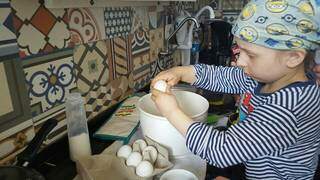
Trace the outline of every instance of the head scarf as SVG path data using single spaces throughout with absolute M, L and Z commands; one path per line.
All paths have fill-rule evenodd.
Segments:
M 273 49 L 286 50 L 301 48 L 312 51 L 318 48 L 320 44 L 320 0 L 251 0 L 244 8 L 238 18 L 237 21 L 233 27 L 232 32 L 235 36 L 245 41 Z

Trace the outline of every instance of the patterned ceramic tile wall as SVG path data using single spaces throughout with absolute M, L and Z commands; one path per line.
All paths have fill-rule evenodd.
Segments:
M 150 30 L 150 58 L 151 62 L 156 60 L 158 59 L 158 55 L 161 49 L 163 48 L 164 44 L 164 29 L 162 28 L 156 28 L 158 29 Z
M 98 88 L 103 85 L 106 85 L 109 79 L 109 68 L 110 64 L 108 54 L 106 42 L 105 40 L 103 40 L 92 43 L 85 44 L 75 47 L 73 56 L 74 58 L 76 78 L 77 85 L 82 94 L 86 94 L 90 91 Z
M 82 44 L 95 41 L 102 40 L 106 38 L 104 23 L 104 8 L 75 8 L 71 9 L 68 9 L 68 16 L 71 38 L 71 42 L 74 44 Z
M 26 78 L 26 85 L 27 83 L 29 97 L 31 101 L 32 116 L 36 116 L 49 110 L 65 102 L 66 97 L 72 90 L 76 89 L 75 77 L 73 72 L 74 66 L 72 54 L 72 51 L 64 51 L 60 52 L 31 59 L 33 60 L 24 61 L 24 70 Z
M 133 21 L 132 26 L 131 33 L 135 33 L 141 31 L 148 31 L 149 29 L 149 20 L 148 11 L 148 7 L 134 7 L 133 10 Z
M 102 85 L 89 91 L 87 94 L 84 94 L 86 101 L 86 107 L 87 115 L 90 119 L 95 116 L 101 112 L 105 110 L 112 105 L 118 102 L 133 92 L 133 80 L 131 56 L 131 48 L 129 48 L 131 44 L 127 35 L 122 37 L 117 37 L 106 41 L 107 55 L 108 56 L 104 59 L 108 59 L 109 67 L 108 65 L 109 75 L 109 80 L 107 85 Z
M 111 79 L 116 79 L 121 77 L 122 76 L 128 76 L 132 70 L 133 69 L 133 65 L 131 59 L 131 54 L 132 54 L 130 46 L 131 46 L 131 43 L 129 39 L 129 36 L 124 36 L 120 37 L 114 38 L 109 41 L 107 45 L 109 57 L 111 60 L 110 68 L 111 74 L 112 75 Z
M 137 90 L 144 87 L 147 83 L 148 84 L 151 78 L 150 65 L 151 62 L 150 57 L 150 44 L 149 31 L 140 31 L 130 36 L 131 42 L 132 53 L 133 73 L 133 79 L 135 84 L 133 89 Z
M 163 30 L 165 25 L 172 22 L 173 15 L 166 16 L 168 10 L 159 5 L 150 7 L 144 6 L 135 8 L 125 7 L 59 9 L 60 8 L 47 9 L 43 4 L 44 0 L 10 0 L 0 0 L 0 20 L 2 28 L 0 28 L 0 79 L 3 84 L 0 89 L 0 97 L 2 101 L 0 112 L 0 121 L 5 120 L 4 116 L 11 112 L 23 112 L 17 113 L 22 122 L 4 130 L 0 130 L 0 164 L 10 163 L 47 119 L 54 118 L 58 120 L 58 124 L 49 135 L 44 144 L 50 144 L 66 134 L 65 98 L 70 92 L 77 91 L 81 92 L 86 102 L 85 106 L 88 119 L 91 119 L 111 106 L 122 100 L 149 83 L 152 76 L 162 70 L 177 64 L 176 55 L 161 60 L 157 59 L 158 50 L 162 47 L 164 34 Z M 8 54 L 20 54 L 20 59 L 13 61 L 3 52 L 8 52 L 8 47 L 13 51 Z M 10 92 L 25 94 L 24 98 L 19 101 Z M 10 20 L 10 5 L 12 16 Z M 14 109 L 19 106 L 24 109 Z M 3 108 L 5 103 L 7 109 Z
M 113 105 L 127 97 L 131 94 L 133 93 L 133 81 L 132 76 L 126 77 L 127 76 L 122 76 L 122 77 L 112 80 L 105 86 L 101 86 L 97 89 L 91 91 L 85 95 L 86 103 L 85 105 L 87 116 L 90 119 L 94 117 L 98 114 L 102 112 L 112 105 Z
M 44 6 L 43 1 L 33 0 L 11 0 L 11 3 L 13 15 L 14 25 L 17 35 L 17 39 L 20 50 L 19 53 L 21 58 L 31 55 L 35 55 L 39 53 L 47 53 L 52 52 L 59 49 L 63 49 L 71 46 L 70 40 L 70 36 L 67 19 L 67 9 L 48 9 Z
M 179 63 L 176 57 L 178 56 L 175 56 L 175 60 L 173 55 L 167 55 L 169 56 L 165 56 L 162 58 L 158 59 L 155 61 L 154 61 L 149 65 L 150 69 L 150 78 L 152 78 L 156 76 L 159 72 L 163 71 L 172 67 L 177 63 Z M 178 50 L 177 52 L 179 52 Z
M 128 35 L 131 31 L 132 21 L 132 11 L 131 7 L 106 7 L 104 11 L 104 21 L 106 36 L 107 38 L 111 38 L 115 37 L 124 36 Z
M 9 1 L 5 0 L 1 0 L 0 3 L 0 52 L 0 61 L 7 58 L 12 58 L 17 56 L 18 54 L 18 49 L 15 32 L 12 21 L 12 16 Z

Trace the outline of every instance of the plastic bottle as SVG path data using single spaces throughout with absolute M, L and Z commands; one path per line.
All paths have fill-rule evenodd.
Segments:
M 67 127 L 69 143 L 70 157 L 73 161 L 75 161 L 79 158 L 86 156 L 90 156 L 91 154 L 91 149 L 87 124 L 87 120 L 85 111 L 84 106 L 84 101 L 81 96 L 80 93 L 72 93 L 67 97 L 66 104 L 66 109 Z
M 197 64 L 199 61 L 200 44 L 200 40 L 197 32 L 194 32 L 192 45 L 191 52 L 191 64 Z

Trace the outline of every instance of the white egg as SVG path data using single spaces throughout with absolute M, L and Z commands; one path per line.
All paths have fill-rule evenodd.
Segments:
M 160 91 L 165 92 L 166 92 L 167 84 L 165 81 L 161 80 L 157 81 L 154 85 L 154 88 Z
M 132 152 L 129 156 L 126 161 L 127 166 L 132 166 L 136 167 L 142 160 L 142 155 L 138 152 Z
M 152 164 L 156 161 L 158 153 L 156 148 L 152 146 L 147 146 L 142 152 L 143 160 L 146 160 L 152 163 Z
M 142 139 L 139 139 L 135 141 L 132 146 L 133 146 L 133 151 L 136 152 L 142 153 L 142 150 L 147 147 L 147 143 Z
M 127 145 L 122 145 L 124 146 L 121 146 L 117 152 L 117 156 L 120 157 L 127 159 L 131 153 L 132 151 L 132 150 L 131 146 Z
M 136 170 L 136 174 L 141 177 L 150 177 L 148 176 L 152 175 L 154 169 L 152 165 L 149 161 L 141 161 L 137 167 Z

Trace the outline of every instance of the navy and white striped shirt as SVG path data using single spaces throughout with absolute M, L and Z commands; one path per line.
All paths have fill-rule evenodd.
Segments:
M 320 143 L 320 89 L 314 80 L 294 83 L 275 92 L 270 94 L 266 94 L 260 93 L 262 84 L 245 75 L 241 69 L 236 67 L 221 67 L 198 64 L 193 67 L 195 67 L 197 81 L 193 84 L 198 87 L 213 91 L 225 93 L 239 94 L 250 93 L 250 107 L 242 105 L 241 110 L 247 116 L 244 120 L 232 126 L 226 131 L 217 131 L 211 126 L 198 122 L 192 124 L 187 131 L 186 140 L 187 147 L 194 153 L 207 160 L 210 164 L 221 168 L 241 163 L 244 163 L 246 168 L 246 179 L 312 179 L 317 166 Z

